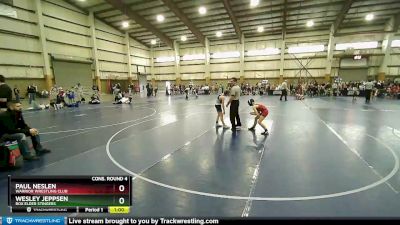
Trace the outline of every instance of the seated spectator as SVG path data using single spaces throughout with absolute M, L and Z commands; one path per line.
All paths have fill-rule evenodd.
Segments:
M 90 99 L 89 104 L 100 104 L 101 102 L 99 97 L 98 94 L 94 93 L 91 97 L 91 101 Z
M 0 114 L 0 141 L 12 141 L 17 140 L 22 154 L 25 160 L 36 160 L 38 159 L 37 155 L 50 152 L 50 150 L 43 148 L 40 142 L 39 133 L 37 129 L 29 127 L 25 122 L 22 115 L 22 104 L 16 101 L 10 101 L 8 105 L 7 111 Z M 31 137 L 34 150 L 36 151 L 36 155 L 31 154 L 27 140 L 27 136 Z
M 122 104 L 122 100 L 121 102 L 122 97 L 122 93 L 119 91 L 115 96 L 114 103 L 112 104 Z
M 132 101 L 132 97 L 133 99 L 132 94 L 131 92 L 125 92 L 124 94 L 124 98 L 128 99 L 128 100 L 129 105 Z
M 75 94 L 73 90 L 67 90 L 67 92 L 68 104 L 72 104 L 75 103 Z
M 60 89 L 60 90 L 57 96 L 56 95 L 56 100 L 55 102 L 51 102 L 50 105 L 54 107 L 55 111 L 56 110 L 63 108 L 66 104 L 64 99 L 64 95 L 65 95 L 62 89 Z

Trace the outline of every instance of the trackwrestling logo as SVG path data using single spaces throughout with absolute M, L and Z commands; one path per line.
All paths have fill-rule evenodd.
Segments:
M 5 217 L 7 218 L 3 218 L 3 225 L 39 225 L 37 224 L 46 225 L 64 225 L 64 217 Z

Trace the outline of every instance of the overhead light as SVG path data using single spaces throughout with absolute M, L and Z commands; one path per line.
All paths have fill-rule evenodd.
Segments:
M 181 41 L 186 41 L 187 39 L 188 38 L 184 35 L 182 36 L 181 37 Z
M 129 27 L 129 22 L 125 21 L 123 22 L 122 23 L 122 27 L 126 28 Z
M 250 0 L 250 6 L 253 7 L 257 6 L 259 4 L 259 0 Z
M 370 21 L 374 19 L 374 16 L 371 12 L 370 14 L 367 14 L 365 18 L 365 20 Z
M 299 53 L 307 53 L 320 52 L 324 51 L 324 45 L 312 45 L 310 46 L 303 46 L 289 47 L 288 49 L 288 53 L 294 54 Z
M 157 15 L 157 20 L 158 22 L 162 22 L 166 19 L 165 18 L 164 16 L 160 14 L 161 15 Z
M 279 48 L 264 48 L 266 49 L 251 50 L 247 51 L 247 56 L 255 56 L 272 55 L 276 55 L 280 53 L 280 52 Z
M 199 7 L 199 13 L 203 15 L 206 14 L 207 10 L 204 6 L 200 6 L 202 7 Z
M 205 54 L 195 54 L 193 55 L 184 55 L 182 58 L 182 60 L 186 61 L 193 60 L 204 60 L 205 58 Z
M 222 35 L 222 33 L 223 32 L 220 31 L 216 32 L 216 36 L 219 37 L 223 36 Z
M 85 2 L 87 0 L 77 0 L 81 2 Z
M 307 21 L 307 25 L 306 23 L 307 27 L 312 27 L 314 24 L 313 20 L 311 20 Z
M 400 40 L 393 40 L 391 44 L 391 47 L 400 47 Z
M 173 56 L 169 57 L 158 57 L 156 58 L 156 62 L 162 63 L 163 62 L 171 62 L 175 61 L 175 57 Z
M 213 53 L 211 57 L 214 58 L 235 58 L 240 57 L 240 52 L 238 51 L 231 51 L 229 52 L 221 52 Z
M 257 29 L 258 32 L 263 32 L 264 30 L 263 26 L 259 26 Z
M 371 49 L 376 48 L 378 47 L 378 43 L 377 41 L 373 41 L 371 42 L 362 42 L 346 43 L 342 43 L 336 44 L 335 49 L 338 50 L 345 50 L 349 48 L 356 49 Z
M 155 39 L 152 39 L 151 42 L 152 45 L 155 45 L 157 43 Z

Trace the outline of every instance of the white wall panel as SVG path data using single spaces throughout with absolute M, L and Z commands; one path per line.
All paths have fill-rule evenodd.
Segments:
M 279 61 L 280 63 L 280 54 L 278 55 L 262 56 L 245 56 L 245 64 L 247 60 L 248 61 L 264 61 L 262 60 L 269 61 L 273 60 L 275 61 Z
M 180 54 L 181 56 L 186 55 L 204 54 L 205 54 L 205 49 L 203 48 L 181 48 L 180 50 Z
M 131 56 L 132 65 L 133 64 L 139 65 L 150 66 L 150 60 L 148 59 L 141 58 L 137 57 L 133 57 Z
M 384 34 L 374 33 L 376 34 L 364 34 L 350 35 L 335 37 L 334 40 L 335 43 L 347 43 L 358 42 L 377 41 L 382 41 L 384 38 Z M 351 29 L 350 29 L 350 31 L 356 31 Z M 381 27 L 380 29 L 382 29 Z
M 390 67 L 389 70 L 389 75 L 397 75 L 395 76 L 400 75 L 400 66 L 396 67 Z
M 384 57 L 382 56 L 370 56 L 368 59 L 368 66 L 378 66 L 382 64 L 383 60 Z
M 279 78 L 279 70 L 275 70 L 277 71 L 246 71 L 245 74 L 245 78 L 258 79 L 278 78 Z
M 86 27 L 78 25 L 64 21 L 56 19 L 49 17 L 44 16 L 43 18 L 45 26 L 46 25 L 52 27 L 59 28 L 73 32 L 85 35 L 90 35 L 90 29 Z
M 96 30 L 95 33 L 96 33 L 96 37 L 103 39 L 108 40 L 122 44 L 126 44 L 125 43 L 124 37 L 119 36 L 121 35 L 116 35 L 101 31 L 102 30 Z
M 17 12 L 17 16 L 18 20 L 21 20 L 31 22 L 36 22 L 37 24 L 38 20 L 37 15 L 33 12 L 23 10 L 21 9 L 15 8 L 13 9 Z M 35 8 L 34 10 L 36 10 Z
M 244 65 L 244 70 L 264 70 L 279 69 L 280 67 L 280 61 L 266 61 L 262 62 L 246 62 Z
M 14 66 L 1 66 L 0 69 L 0 74 L 1 74 L 8 78 L 43 78 L 43 69 L 41 68 L 18 67 Z
M 45 1 L 59 5 L 66 8 L 71 9 L 75 11 L 83 13 L 83 11 L 74 6 L 70 4 L 65 1 L 55 0 L 43 0 L 41 1 Z M 69 9 L 68 11 L 70 11 Z
M 128 74 L 126 71 L 126 73 L 107 71 L 100 71 L 100 78 L 103 79 L 122 79 L 120 80 L 127 78 Z
M 392 55 L 389 57 L 388 64 L 388 65 L 399 66 L 400 66 L 400 55 Z
M 262 41 L 260 42 L 267 41 L 265 42 L 273 41 L 277 41 L 279 42 L 281 40 L 282 36 L 280 35 L 269 35 L 267 36 L 251 37 L 247 37 L 245 38 L 245 42 Z
M 39 40 L 37 39 L 32 38 L 28 37 L 24 37 L 12 35 L 0 33 L 0 48 L 10 48 L 19 50 L 34 51 L 41 52 L 41 49 Z M 2 56 L 0 56 L 0 57 L 4 57 Z
M 16 20 L 10 19 L 4 17 L 0 17 L 0 29 L 3 30 L 11 31 L 25 34 L 37 36 L 39 35 L 37 26 L 34 24 L 24 22 Z
M 126 54 L 126 47 L 122 45 L 118 44 L 97 39 L 96 41 L 98 50 L 99 49 L 102 49 L 112 51 Z
M 205 79 L 205 77 L 204 73 L 198 73 L 194 74 L 181 74 L 181 79 L 184 80 L 201 80 Z
M 183 73 L 202 72 L 203 74 L 205 70 L 205 66 L 203 65 L 181 65 L 180 68 L 180 72 Z
M 108 71 L 123 72 L 127 72 L 127 64 L 123 64 L 117 63 L 108 62 L 100 61 L 99 64 L 99 69 L 102 71 Z
M 0 64 L 8 64 L 25 65 L 38 66 L 42 66 L 43 64 L 43 58 L 41 54 L 24 52 L 21 52 L 9 50 L 0 50 L 0 55 L 3 56 L 8 56 L 6 57 L 0 57 Z
M 175 81 L 176 79 L 174 75 L 156 75 L 155 78 L 157 81 L 169 81 L 167 80 L 171 81 Z M 147 76 L 147 79 L 150 80 L 151 80 L 151 76 Z
M 158 67 L 163 68 L 161 67 L 169 66 L 174 67 L 175 63 L 173 62 L 168 62 L 156 63 L 155 61 L 154 66 L 155 64 L 155 68 Z
M 323 69 L 309 69 L 308 71 L 314 78 L 319 77 L 324 77 L 325 75 L 325 70 Z M 300 75 L 299 70 L 284 70 L 284 77 L 298 77 L 299 79 Z M 301 76 L 304 77 L 310 77 L 308 73 L 304 70 L 301 71 Z
M 160 67 L 154 68 L 155 75 L 156 74 L 164 74 L 175 73 L 174 67 L 173 66 L 169 66 L 167 67 Z
M 280 48 L 281 46 L 281 40 L 274 40 L 272 41 L 263 41 L 251 42 L 245 43 L 245 51 L 250 50 L 262 49 L 267 48 Z
M 212 72 L 211 75 L 211 79 L 229 79 L 234 77 L 239 79 L 239 72 Z
M 104 30 L 105 31 L 119 35 L 123 36 L 123 34 L 119 31 L 100 21 L 96 19 L 95 20 L 95 25 L 96 29 Z
M 48 50 L 49 53 L 65 55 L 70 56 L 74 56 L 86 58 L 91 58 L 92 52 L 92 50 L 88 48 L 85 48 L 63 44 L 51 42 L 47 42 L 47 46 Z
M 239 73 L 240 68 L 240 64 L 238 63 L 226 63 L 222 64 L 211 64 L 210 66 L 210 70 L 213 71 L 219 72 L 222 71 L 238 71 Z
M 235 51 L 239 51 L 240 49 L 240 44 L 228 44 L 224 45 L 211 45 L 210 47 L 210 51 L 211 53 L 218 52 Z
M 186 60 L 184 61 L 180 61 L 180 65 L 182 66 L 187 65 L 194 65 L 192 64 L 196 65 L 201 64 L 205 64 L 205 60 L 190 60 L 186 61 Z
M 306 59 L 298 59 L 301 61 L 302 65 L 306 67 L 307 68 L 318 68 L 325 67 L 326 65 L 326 59 L 316 58 L 318 59 L 311 59 L 307 65 L 308 60 Z M 287 69 L 298 69 L 302 68 L 300 62 L 295 59 L 285 59 L 284 64 L 284 68 Z
M 131 47 L 136 47 L 134 46 L 144 49 L 149 50 L 149 48 L 140 43 L 132 38 L 130 38 L 130 43 Z
M 221 64 L 230 63 L 235 63 L 235 62 L 239 63 L 240 59 L 238 58 L 227 58 L 225 59 L 210 59 L 210 63 L 212 64 L 216 64 L 221 63 Z
M 35 1 L 31 0 L 13 0 L 13 2 L 14 6 L 15 6 L 26 9 L 31 10 L 35 10 L 36 12 Z
M 368 70 L 368 75 L 370 76 L 374 76 L 378 74 L 378 72 L 379 68 L 377 67 L 369 67 Z
M 109 52 L 99 50 L 97 51 L 98 55 L 98 59 L 100 60 L 104 60 L 116 62 L 122 62 L 127 63 L 126 56 L 124 55 L 119 54 L 115 53 Z
M 154 56 L 155 58 L 160 57 L 167 57 L 174 56 L 174 51 L 169 50 L 165 50 L 163 51 L 154 51 Z
M 69 10 L 67 10 L 61 7 L 57 6 L 53 4 L 42 1 L 42 7 L 43 13 L 57 18 L 61 18 L 65 20 L 84 25 L 88 26 L 89 25 L 88 20 L 88 16 L 85 15 L 80 13 Z
M 56 30 L 49 28 L 46 27 L 45 30 L 46 39 L 69 44 L 82 46 L 85 47 L 91 47 L 90 38 L 85 36 L 79 35 L 64 31 Z
M 139 56 L 147 58 L 150 58 L 150 52 L 147 50 L 145 50 L 137 48 L 131 47 L 130 50 L 130 54 L 135 56 Z

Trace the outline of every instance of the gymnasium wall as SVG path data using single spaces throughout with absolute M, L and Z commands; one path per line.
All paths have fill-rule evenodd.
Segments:
M 23 93 L 26 88 L 33 78 L 40 90 L 45 88 L 44 71 L 44 63 L 41 44 L 39 37 L 40 31 L 38 24 L 38 18 L 35 0 L 14 0 L 14 6 L 11 7 L 17 12 L 17 18 L 0 16 L 0 61 L 0 74 L 3 74 L 11 85 L 17 84 Z M 54 0 L 42 0 L 41 2 L 48 54 L 53 55 L 53 54 L 81 58 L 89 58 L 93 59 L 91 30 L 90 29 L 89 15 L 64 1 Z M 101 80 L 105 80 L 109 79 L 116 80 L 121 83 L 128 78 L 128 65 L 127 42 L 124 34 L 96 19 L 95 22 L 95 31 L 100 73 Z M 145 46 L 130 38 L 130 44 L 131 70 L 133 79 L 136 78 L 137 71 L 144 71 L 145 66 L 149 72 L 150 60 L 149 49 Z M 92 66 L 93 78 L 95 71 L 94 65 Z
M 285 50 L 283 68 L 283 78 L 292 81 L 296 81 L 300 78 L 306 78 L 323 82 L 325 81 L 327 58 L 327 51 L 329 39 L 329 30 L 324 31 L 306 31 L 299 33 L 287 34 L 285 41 Z M 281 63 L 280 58 L 280 54 L 267 56 L 247 56 L 245 53 L 244 62 L 244 78 L 247 83 L 256 83 L 261 80 L 266 79 L 273 83 L 278 83 L 279 79 Z M 377 49 L 371 49 L 359 50 L 360 54 L 367 58 L 368 64 L 368 77 L 376 77 L 383 60 L 382 43 L 384 39 L 384 34 L 356 35 L 348 35 L 335 37 L 334 44 L 339 43 L 343 43 L 367 41 L 378 41 L 379 45 Z M 221 59 L 210 59 L 210 72 L 211 80 L 217 82 L 228 78 L 235 77 L 239 78 L 240 70 L 240 57 L 235 58 Z M 190 61 L 180 61 L 179 72 L 183 83 L 194 82 L 205 83 L 205 60 L 192 60 Z M 253 38 L 245 38 L 244 51 L 268 48 L 281 48 L 282 41 L 280 35 L 271 35 Z M 156 80 L 169 80 L 173 81 L 176 72 L 174 62 L 166 62 L 162 63 L 155 63 L 155 69 Z M 240 41 L 236 40 L 227 40 L 210 42 L 210 54 L 215 52 L 236 51 L 241 51 Z M 393 77 L 400 76 L 400 48 L 394 46 L 391 50 L 388 62 L 388 71 L 385 77 Z M 288 54 L 287 49 L 292 46 L 316 45 L 321 44 L 325 46 L 324 52 L 301 54 Z M 339 72 L 340 62 L 341 58 L 353 57 L 353 54 L 346 51 L 338 51 L 334 50 L 332 63 L 331 76 L 337 76 Z M 179 48 L 179 54 L 182 58 L 183 55 L 204 54 L 206 49 L 198 44 L 181 44 Z M 174 56 L 174 51 L 167 48 L 160 48 L 154 47 L 154 57 Z M 376 28 L 372 27 L 367 30 L 360 28 L 344 29 L 344 31 L 349 33 L 371 31 Z M 400 39 L 400 35 L 394 37 L 394 39 Z M 302 67 L 307 67 L 307 72 Z
M 23 95 L 28 84 L 29 83 L 33 82 L 39 86 L 37 87 L 43 86 L 44 82 L 43 75 L 44 62 L 41 53 L 42 50 L 40 46 L 38 22 L 35 12 L 35 2 L 33 1 L 15 0 L 13 9 L 15 10 L 18 16 L 17 18 L 0 16 L 0 73 L 6 77 L 6 82 L 12 87 L 17 84 Z
M 24 93 L 27 86 L 32 80 L 38 85 L 40 89 L 45 88 L 44 71 L 44 63 L 41 44 L 39 37 L 40 33 L 36 9 L 35 0 L 14 0 L 13 8 L 17 14 L 17 18 L 0 16 L 0 74 L 4 74 L 11 85 L 17 84 Z M 133 80 L 137 80 L 137 73 L 148 74 L 147 79 L 151 81 L 151 49 L 130 38 L 130 48 L 129 57 L 127 51 L 128 47 L 125 34 L 95 19 L 95 32 L 101 82 L 104 89 L 109 79 L 113 83 L 118 82 L 126 86 L 130 66 Z M 92 51 L 93 46 L 90 28 L 89 15 L 64 1 L 54 0 L 41 0 L 47 49 L 50 54 L 63 55 L 84 58 L 94 58 Z M 302 29 L 295 33 L 287 33 L 285 41 L 285 50 L 283 68 L 283 79 L 295 80 L 306 77 L 323 81 L 326 71 L 329 30 L 306 30 Z M 179 61 L 179 69 L 175 67 L 175 62 L 154 62 L 154 72 L 156 82 L 162 83 L 168 80 L 174 82 L 178 72 L 184 84 L 190 81 L 201 84 L 205 83 L 205 60 Z M 368 56 L 368 76 L 372 77 L 377 76 L 384 55 L 381 48 L 384 38 L 384 34 L 353 35 L 357 32 L 372 32 L 383 28 L 370 26 L 368 28 L 360 27 L 345 28 L 341 30 L 341 35 L 335 38 L 335 43 L 341 43 L 363 41 L 378 41 L 380 46 L 376 49 L 360 50 L 360 54 Z M 264 79 L 274 82 L 279 81 L 281 63 L 280 55 L 262 56 L 244 56 L 244 80 L 252 84 Z M 240 70 L 240 58 L 229 58 L 227 59 L 210 59 L 210 77 L 212 82 L 225 80 L 232 77 L 239 78 Z M 281 48 L 281 35 L 267 35 L 251 38 L 245 38 L 244 51 L 260 49 L 268 47 Z M 241 50 L 241 45 L 237 39 L 233 40 L 210 41 L 210 53 Z M 391 48 L 386 77 L 400 77 L 400 47 Z M 323 44 L 325 48 L 324 52 L 305 54 L 287 54 L 287 48 L 291 46 L 308 45 Z M 179 50 L 179 55 L 194 54 L 205 54 L 205 48 L 198 43 L 180 43 Z M 334 51 L 331 75 L 335 77 L 338 73 L 341 58 L 352 56 L 347 51 Z M 174 50 L 166 47 L 153 46 L 153 53 L 154 59 L 158 57 L 174 56 Z M 301 64 L 307 65 L 308 73 L 301 69 Z M 128 65 L 128 56 L 131 60 L 132 64 Z M 394 39 L 400 39 L 398 32 Z M 95 73 L 94 66 L 91 72 Z

